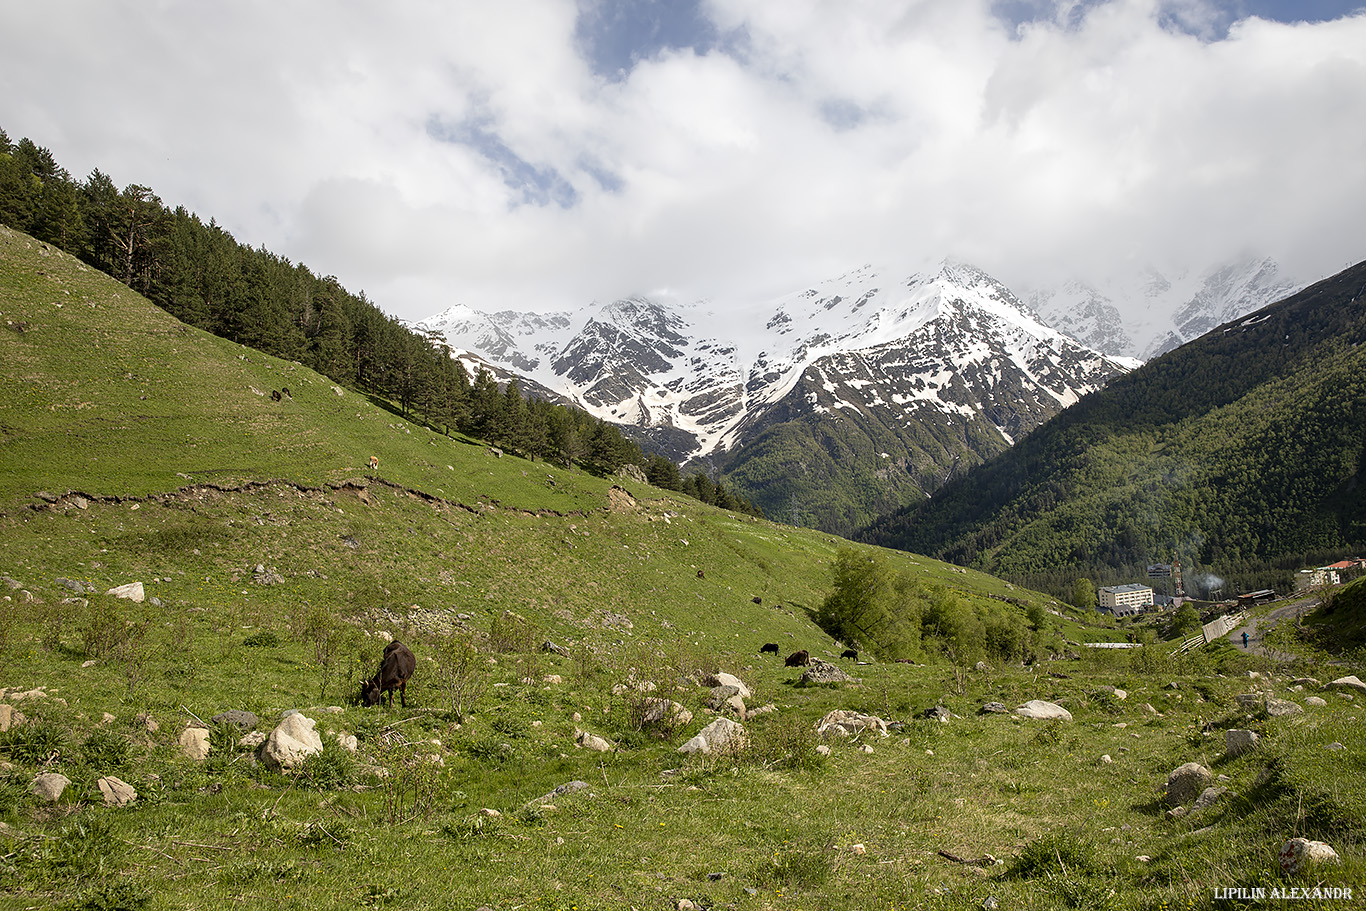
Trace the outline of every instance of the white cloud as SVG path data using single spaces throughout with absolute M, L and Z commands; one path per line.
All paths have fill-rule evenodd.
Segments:
M 1054 4 L 1052 16 L 1016 27 L 995 17 L 989 1 L 714 0 L 706 6 L 727 51 L 660 50 L 621 79 L 603 79 L 579 56 L 573 0 L 385 4 L 350 2 L 233 3 L 53 0 L 0 10 L 0 127 L 44 145 L 79 177 L 96 167 L 221 222 L 243 242 L 267 247 L 366 293 L 389 312 L 415 319 L 457 302 L 485 309 L 562 307 L 655 289 L 728 298 L 783 291 L 864 261 L 909 262 L 955 254 L 1015 282 L 1058 273 L 1098 274 L 1136 260 L 1198 264 L 1249 249 L 1275 255 L 1310 280 L 1366 257 L 1366 229 L 1358 208 L 1366 193 L 1366 16 L 1296 26 L 1251 19 L 1217 33 L 1228 4 L 1142 0 Z

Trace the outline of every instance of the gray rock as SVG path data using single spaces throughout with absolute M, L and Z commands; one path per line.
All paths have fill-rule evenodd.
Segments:
M 641 724 L 652 725 L 661 724 L 667 721 L 678 724 L 688 724 L 692 719 L 692 713 L 679 703 L 660 697 L 649 697 L 641 701 Z
M 1316 678 L 1308 677 L 1301 677 L 1291 681 L 1290 685 L 1315 688 L 1319 688 L 1323 685 Z
M 1328 684 L 1329 688 L 1360 693 L 1366 693 L 1366 684 L 1354 675 L 1349 675 L 1335 680 Z
M 721 716 L 704 728 L 695 736 L 678 748 L 678 752 L 711 754 L 741 750 L 746 742 L 747 734 L 742 724 Z
M 1031 700 L 1015 709 L 1014 714 L 1023 717 L 1036 719 L 1072 721 L 1072 715 L 1068 710 L 1054 703 L 1042 700 Z
M 1198 763 L 1189 762 L 1180 766 L 1169 774 L 1166 786 L 1165 799 L 1168 806 L 1173 807 L 1184 804 L 1198 797 L 1213 780 L 1212 772 Z
M 1249 730 L 1232 729 L 1225 732 L 1226 748 L 1226 754 L 1231 757 L 1235 757 L 1243 753 L 1256 748 L 1259 740 L 1259 735 Z
M 1283 700 L 1268 696 L 1266 700 L 1266 711 L 1268 715 L 1275 717 L 1279 717 L 1302 713 L 1304 708 L 1297 703 L 1287 700 Z
M 1327 705 L 1327 701 L 1317 696 L 1310 696 L 1305 699 L 1306 705 L 1313 707 L 1323 707 Z
M 803 672 L 798 681 L 798 685 L 807 685 L 850 682 L 853 678 L 837 666 L 819 659 L 812 659 L 812 663 Z
M 703 685 L 711 687 L 734 686 L 741 697 L 745 699 L 753 699 L 753 694 L 747 685 L 737 677 L 729 673 L 721 672 L 709 676 L 703 681 Z
M 1004 703 L 992 701 L 984 704 L 979 710 L 979 714 L 1009 714 L 1009 709 Z
M 59 773 L 47 772 L 38 775 L 32 782 L 29 790 L 40 799 L 55 802 L 59 800 L 65 790 L 71 783 L 67 777 Z
M 551 802 L 559 797 L 586 789 L 590 786 L 585 782 L 580 780 L 574 780 L 556 787 L 551 791 L 526 803 L 523 807 L 529 807 Z
M 879 717 L 849 710 L 836 709 L 826 714 L 817 724 L 817 734 L 822 737 L 832 736 L 851 737 L 867 733 L 874 733 L 885 738 L 889 733 L 887 723 Z
M 211 719 L 212 724 L 230 724 L 235 726 L 244 733 L 252 731 L 260 721 L 254 713 L 243 710 L 232 709 L 215 715 Z
M 922 717 L 929 720 L 937 720 L 946 724 L 952 717 L 952 713 L 945 706 L 936 706 L 926 710 L 922 713 Z
M 1226 787 L 1218 786 L 1212 786 L 1204 789 L 1191 808 L 1192 812 L 1197 812 L 1209 808 L 1227 796 L 1229 792 Z

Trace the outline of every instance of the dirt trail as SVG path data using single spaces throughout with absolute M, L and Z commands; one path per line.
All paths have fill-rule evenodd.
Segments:
M 1232 630 L 1226 637 L 1236 646 L 1252 654 L 1265 656 L 1281 662 L 1295 661 L 1296 656 L 1264 645 L 1264 637 L 1263 630 L 1272 627 L 1285 620 L 1295 620 L 1319 605 L 1319 598 L 1310 596 L 1293 601 L 1275 608 L 1263 617 L 1249 617 L 1246 623 Z M 1243 637 L 1244 633 L 1247 637 L 1245 646 Z

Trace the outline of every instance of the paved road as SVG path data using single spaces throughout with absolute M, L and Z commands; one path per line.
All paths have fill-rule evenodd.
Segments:
M 1235 646 L 1246 649 L 1250 654 L 1263 655 L 1279 661 L 1290 661 L 1295 659 L 1294 655 L 1265 646 L 1262 630 L 1272 627 L 1285 620 L 1296 620 L 1301 616 L 1318 606 L 1320 602 L 1318 596 L 1311 596 L 1293 601 L 1275 608 L 1263 617 L 1249 616 L 1247 622 L 1231 631 L 1227 637 Z M 1243 645 L 1243 632 L 1248 635 L 1247 646 Z

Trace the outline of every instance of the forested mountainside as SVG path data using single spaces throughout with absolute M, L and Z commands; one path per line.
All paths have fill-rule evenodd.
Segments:
M 933 555 L 1062 592 L 1077 576 L 1134 581 L 1149 563 L 1182 560 L 1190 590 L 1226 582 L 1226 589 L 1286 584 L 1291 569 L 1360 550 L 1366 543 L 1366 492 L 1360 484 L 1366 461 L 1366 265 L 1362 263 L 1162 356 L 1086 397 L 1007 451 L 950 483 L 931 500 L 873 523 L 858 536 L 864 540 Z
M 83 181 L 74 179 L 47 150 L 27 138 L 14 142 L 0 129 L 0 223 L 52 245 L 109 274 L 187 324 L 260 351 L 308 366 L 343 386 L 357 388 L 390 403 L 405 417 L 470 434 L 530 457 L 609 474 L 630 463 L 643 468 L 654 483 L 733 510 L 754 511 L 750 504 L 699 472 L 685 479 L 668 460 L 649 457 L 611 423 L 524 393 L 516 381 L 498 385 L 491 375 L 477 370 L 473 378 L 444 345 L 385 313 L 362 292 L 351 293 L 332 276 L 322 276 L 266 250 L 240 243 L 211 219 L 206 223 L 183 207 L 167 208 L 151 188 L 132 184 L 119 191 L 112 178 L 96 169 Z

